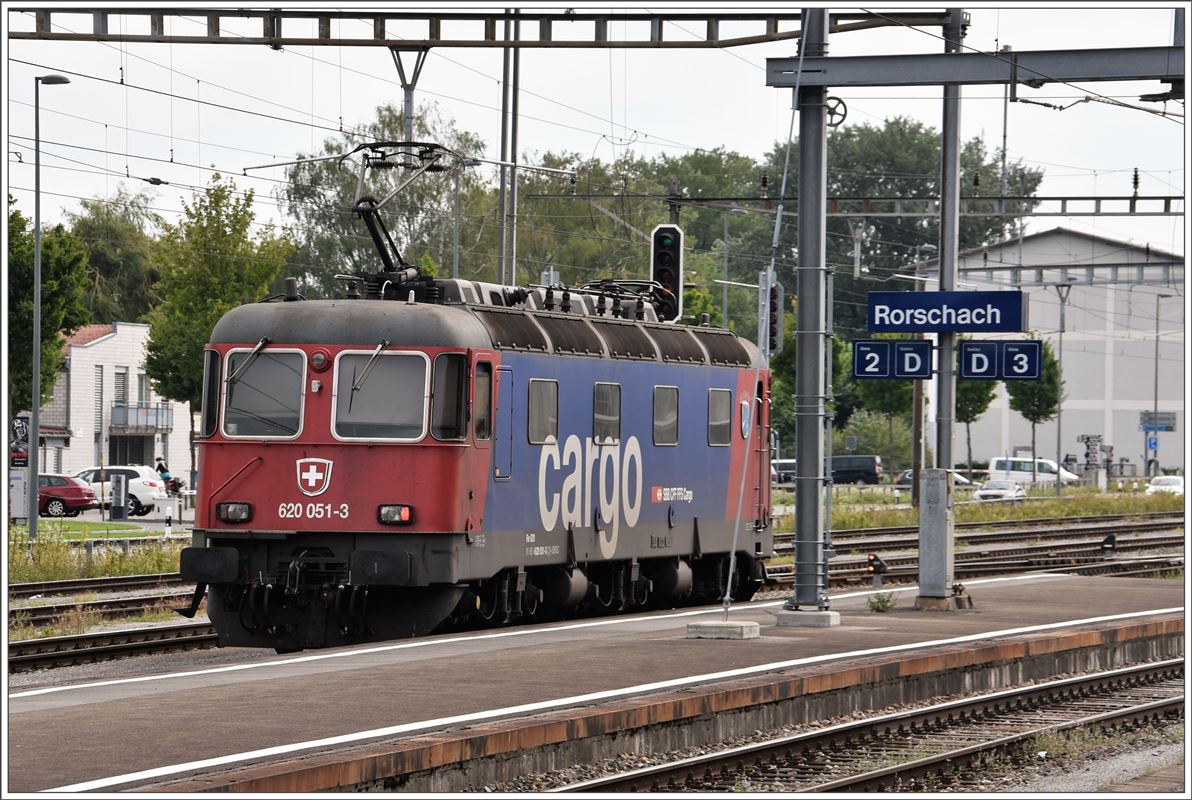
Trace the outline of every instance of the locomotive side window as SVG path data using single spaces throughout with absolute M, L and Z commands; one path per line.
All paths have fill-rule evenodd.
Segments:
M 386 353 L 378 351 L 341 353 L 337 358 L 334 410 L 334 436 L 345 439 L 377 439 L 414 441 L 422 438 L 426 431 L 426 403 L 428 391 L 428 358 L 422 353 Z
M 301 430 L 305 358 L 302 352 L 263 350 L 259 348 L 251 350 L 232 351 L 227 355 L 223 425 L 225 435 L 233 437 L 295 438 Z
M 679 432 L 678 423 L 678 388 L 671 386 L 655 386 L 653 398 L 653 441 L 655 445 L 664 446 L 672 446 L 677 445 Z
M 492 378 L 492 365 L 487 362 L 478 362 L 475 369 L 474 390 L 474 437 L 478 440 L 487 440 L 491 438 L 492 430 L 491 396 Z
M 708 445 L 713 446 L 728 446 L 731 441 L 732 395 L 731 390 L 710 389 L 708 396 Z
M 218 424 L 218 407 L 220 364 L 220 356 L 218 352 L 213 350 L 206 350 L 204 355 L 203 391 L 201 402 L 201 436 L 210 437 L 216 432 Z
M 441 354 L 435 358 L 431 411 L 431 432 L 435 439 L 442 440 L 463 440 L 466 434 L 467 386 L 467 360 L 464 354 Z
M 558 385 L 556 381 L 535 379 L 529 381 L 528 424 L 528 435 L 531 444 L 545 444 L 549 437 L 556 442 L 558 438 Z
M 620 439 L 621 404 L 621 386 L 617 384 L 597 382 L 594 388 L 593 441 L 613 443 Z

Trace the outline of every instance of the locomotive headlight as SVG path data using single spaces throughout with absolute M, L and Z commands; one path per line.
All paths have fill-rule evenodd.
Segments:
M 252 513 L 252 507 L 251 503 L 235 502 L 217 503 L 216 510 L 216 515 L 219 520 L 226 522 L 237 523 L 251 521 Z
M 412 506 L 401 504 L 393 504 L 389 505 L 381 505 L 378 509 L 378 521 L 385 524 L 398 525 L 405 525 L 412 524 L 414 519 L 414 515 Z

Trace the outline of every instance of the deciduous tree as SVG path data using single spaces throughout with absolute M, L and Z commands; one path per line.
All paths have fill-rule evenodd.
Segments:
M 1060 378 L 1058 361 L 1049 342 L 1044 340 L 1042 356 L 1042 376 L 1040 380 L 1019 380 L 1005 381 L 1010 408 L 1020 414 L 1031 424 L 1032 482 L 1036 480 L 1036 429 L 1038 424 L 1051 420 L 1056 416 L 1062 399 L 1063 386 Z

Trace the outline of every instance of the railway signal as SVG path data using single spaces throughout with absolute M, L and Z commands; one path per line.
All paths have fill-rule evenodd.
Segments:
M 882 576 L 887 570 L 887 566 L 883 560 L 875 553 L 870 553 L 867 557 L 867 572 L 873 577 L 873 587 L 882 587 Z
M 782 284 L 775 279 L 774 284 L 769 287 L 768 302 L 769 306 L 768 315 L 768 352 L 771 357 L 782 351 L 784 334 L 784 292 Z
M 651 278 L 660 285 L 664 291 L 658 314 L 660 320 L 668 321 L 680 318 L 682 314 L 683 295 L 683 232 L 677 225 L 657 225 L 651 234 Z

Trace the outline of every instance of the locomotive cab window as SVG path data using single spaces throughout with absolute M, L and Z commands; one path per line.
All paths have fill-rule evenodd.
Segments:
M 492 386 L 492 365 L 487 362 L 478 362 L 475 368 L 473 408 L 474 426 L 474 439 L 479 440 L 487 440 L 491 438 L 492 432 L 491 392 Z
M 530 444 L 544 444 L 550 439 L 556 442 L 558 437 L 558 382 L 551 380 L 532 379 L 529 384 L 528 419 L 528 435 Z
M 295 438 L 301 430 L 305 358 L 301 351 L 269 350 L 259 347 L 251 349 L 236 350 L 228 353 L 225 366 L 223 426 L 224 434 L 231 437 Z
M 459 441 L 464 439 L 466 434 L 467 366 L 466 356 L 462 354 L 441 354 L 435 358 L 431 410 L 431 432 L 436 440 Z
M 708 396 L 708 445 L 713 446 L 727 446 L 731 443 L 732 399 L 732 394 L 731 390 L 710 389 Z
M 655 386 L 653 397 L 653 441 L 655 445 L 664 446 L 673 446 L 678 444 L 678 388 L 670 386 Z
M 388 353 L 377 350 L 343 352 L 336 358 L 336 391 L 334 399 L 334 435 L 341 439 L 417 441 L 426 433 L 426 403 L 428 391 L 428 358 L 422 353 Z
M 621 406 L 621 386 L 618 384 L 597 382 L 594 389 L 593 424 L 593 441 L 597 443 L 616 443 L 620 438 Z
M 203 391 L 201 401 L 201 436 L 210 437 L 216 432 L 218 424 L 218 408 L 220 364 L 220 356 L 218 352 L 213 350 L 206 350 L 204 356 Z

